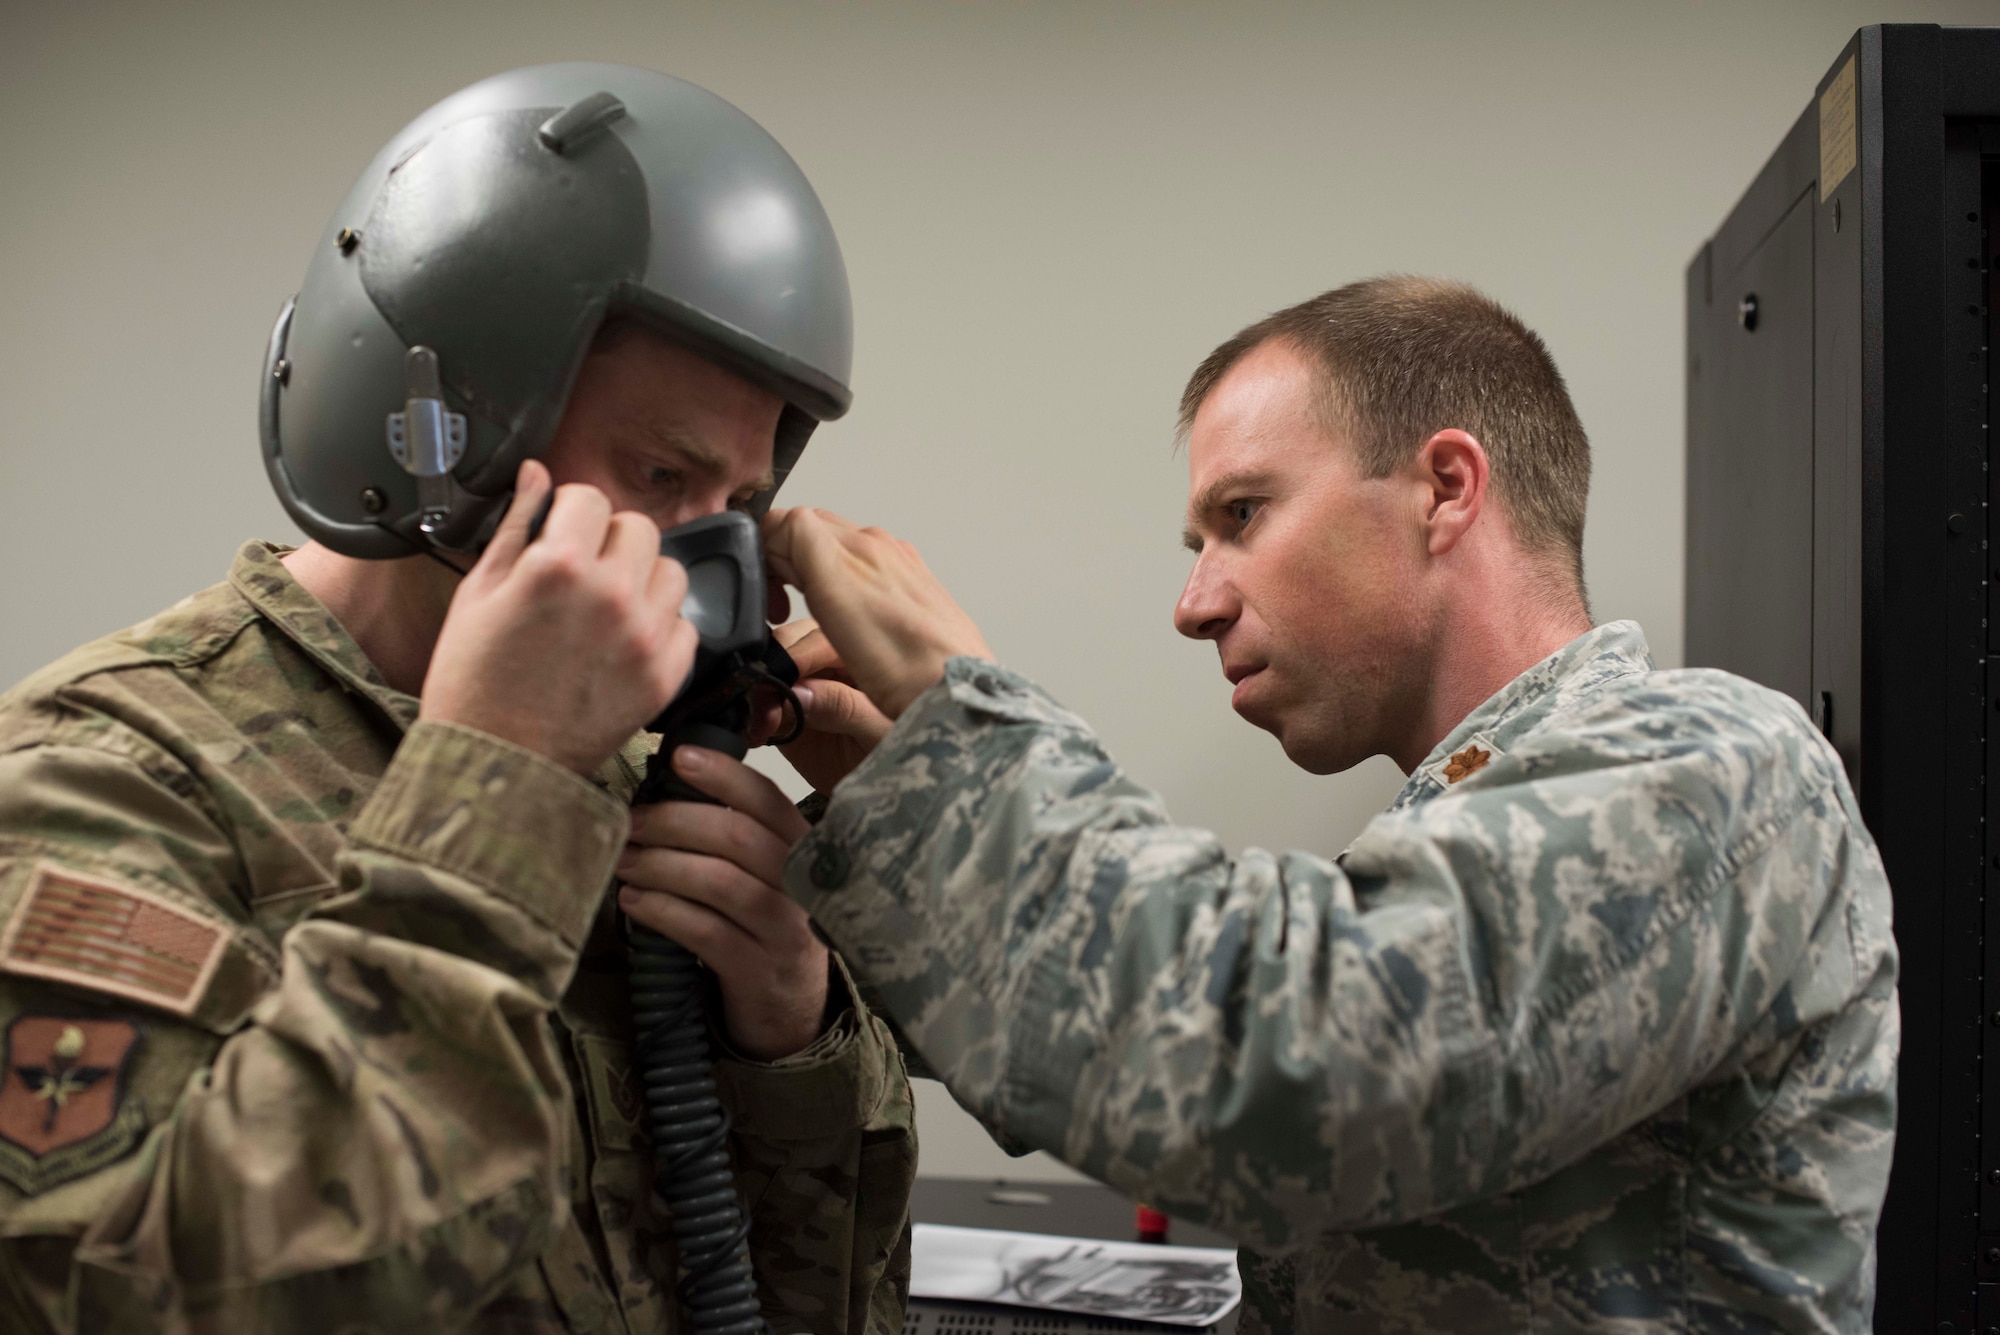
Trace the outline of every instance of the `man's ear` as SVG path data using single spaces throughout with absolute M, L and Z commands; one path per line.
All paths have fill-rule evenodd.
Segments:
M 1415 460 L 1420 478 L 1430 491 L 1425 515 L 1427 548 L 1430 554 L 1438 557 L 1452 550 L 1470 532 L 1482 511 L 1490 483 L 1490 468 L 1486 452 L 1477 439 L 1462 430 L 1448 429 L 1435 433 L 1420 447 Z

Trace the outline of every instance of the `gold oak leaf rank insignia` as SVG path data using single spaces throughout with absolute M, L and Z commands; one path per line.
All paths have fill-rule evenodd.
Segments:
M 1455 784 L 1486 766 L 1492 758 L 1492 753 L 1474 744 L 1451 756 L 1443 771 L 1448 784 Z

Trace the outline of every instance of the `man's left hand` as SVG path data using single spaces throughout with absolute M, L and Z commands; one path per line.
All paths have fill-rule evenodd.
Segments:
M 630 841 L 617 866 L 620 907 L 636 921 L 687 947 L 716 974 L 723 999 L 725 1028 L 734 1047 L 745 1056 L 766 1062 L 798 1052 L 820 1035 L 828 998 L 830 957 L 803 910 L 781 890 L 785 857 L 810 827 L 776 785 L 750 767 L 717 752 L 683 746 L 674 753 L 675 774 L 726 805 L 668 801 L 633 809 Z

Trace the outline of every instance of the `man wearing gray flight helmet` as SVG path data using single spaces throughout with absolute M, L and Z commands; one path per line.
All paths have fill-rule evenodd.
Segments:
M 464 1329 L 530 1331 L 682 1330 L 675 1248 L 652 1187 L 616 906 L 700 955 L 715 982 L 719 1086 L 764 1314 L 780 1330 L 897 1329 L 908 1272 L 907 1197 L 916 1159 L 911 1099 L 896 1048 L 799 910 L 765 886 L 803 819 L 683 751 L 675 769 L 726 806 L 668 803 L 628 812 L 647 744 L 633 735 L 686 680 L 697 637 L 679 613 L 686 573 L 658 555 L 659 530 L 728 507 L 762 510 L 819 422 L 847 408 L 851 318 L 842 259 L 819 200 L 784 150 L 736 108 L 678 79 L 617 66 L 567 63 L 500 74 L 433 106 L 382 149 L 337 211 L 268 349 L 260 408 L 264 461 L 280 500 L 312 541 L 297 551 L 247 544 L 225 583 L 62 659 L 0 698 L 0 1329 L 22 1330 Z

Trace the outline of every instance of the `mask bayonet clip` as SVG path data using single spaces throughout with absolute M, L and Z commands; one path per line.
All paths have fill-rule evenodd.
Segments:
M 400 466 L 418 479 L 420 531 L 433 536 L 444 530 L 450 518 L 457 490 L 450 472 L 463 458 L 467 437 L 467 417 L 445 410 L 437 354 L 427 346 L 411 346 L 406 357 L 406 402 L 404 411 L 387 415 L 386 430 L 389 449 Z

